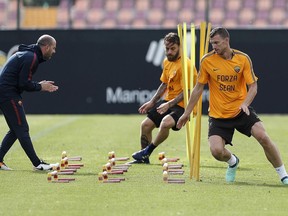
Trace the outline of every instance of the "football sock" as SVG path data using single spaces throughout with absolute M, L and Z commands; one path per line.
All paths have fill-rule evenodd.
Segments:
M 284 164 L 282 166 L 275 168 L 275 169 L 279 176 L 281 180 L 287 176 L 287 174 Z
M 230 167 L 232 167 L 236 165 L 237 161 L 236 157 L 232 154 L 231 153 L 231 158 L 226 162 L 228 163 Z
M 157 146 L 155 146 L 152 142 L 149 146 L 148 144 L 147 151 L 148 155 L 152 155 L 151 154 L 153 151 Z

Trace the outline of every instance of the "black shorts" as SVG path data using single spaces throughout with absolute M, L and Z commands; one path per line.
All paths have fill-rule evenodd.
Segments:
M 252 107 L 249 107 L 250 115 L 248 116 L 245 112 L 241 111 L 235 118 L 223 119 L 218 119 L 210 117 L 209 118 L 209 128 L 208 137 L 212 136 L 213 135 L 218 135 L 222 137 L 225 141 L 226 144 L 228 144 L 232 145 L 232 140 L 235 129 L 241 133 L 244 134 L 249 137 L 251 136 L 251 129 L 253 125 L 257 122 L 261 121 Z
M 169 108 L 164 114 L 159 114 L 157 111 L 157 107 L 158 107 L 162 104 L 168 102 L 164 100 L 160 100 L 162 101 L 158 101 L 154 107 L 150 110 L 149 109 L 147 117 L 153 121 L 157 128 L 159 127 L 162 120 L 166 115 L 170 115 L 174 120 L 175 121 L 175 125 L 172 128 L 172 130 L 177 131 L 180 129 L 176 128 L 176 125 L 179 119 L 184 112 L 184 108 L 181 107 L 177 105 L 174 106 Z

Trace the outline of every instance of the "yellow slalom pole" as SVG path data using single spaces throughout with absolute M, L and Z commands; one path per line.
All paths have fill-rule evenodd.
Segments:
M 180 43 L 181 47 L 180 51 L 181 55 L 182 71 L 182 80 L 184 89 L 183 92 L 184 102 L 184 106 L 186 107 L 188 103 L 188 96 L 189 98 L 188 91 L 188 75 L 187 56 L 187 42 L 186 38 L 187 28 L 186 23 L 183 23 L 183 26 L 179 24 L 178 25 L 178 35 L 180 39 Z M 189 160 L 189 164 L 190 164 L 192 160 L 191 157 L 191 141 L 189 132 L 190 130 L 190 122 L 187 122 L 185 127 L 186 129 L 186 145 L 187 155 Z
M 197 110 L 196 123 L 194 140 L 193 147 L 194 157 L 192 158 L 193 160 L 193 176 L 198 182 L 200 179 L 200 153 L 201 133 L 201 127 L 202 107 L 202 97 L 201 95 L 197 104 Z M 202 58 L 208 51 L 209 39 L 209 34 L 211 29 L 211 25 L 212 24 L 208 23 L 208 29 L 206 22 L 202 22 L 200 26 L 200 43 L 199 56 L 200 62 Z M 206 33 L 206 29 L 207 27 L 207 31 Z
M 192 24 L 190 26 L 191 39 L 190 54 L 191 71 L 190 69 L 190 93 L 191 93 L 194 86 L 194 73 L 196 58 L 196 54 L 195 35 L 195 26 L 196 25 Z M 193 111 L 190 116 L 190 128 L 189 132 L 192 141 L 193 142 L 194 138 L 195 119 L 194 118 L 194 111 Z M 191 149 L 191 151 L 189 152 L 191 160 L 190 161 L 190 174 L 189 176 L 191 180 L 193 176 L 193 143 L 192 144 Z
M 198 149 L 200 149 L 200 145 L 201 127 L 201 118 L 202 112 L 201 114 L 202 108 L 202 97 L 201 95 L 197 103 L 197 111 L 196 120 L 195 133 L 193 145 L 193 158 L 192 156 L 193 164 L 193 173 L 192 175 L 198 182 L 200 178 L 199 172 L 200 170 L 199 165 L 200 167 L 199 161 L 200 157 L 198 153 Z M 203 31 L 205 28 L 207 23 L 201 22 L 200 29 L 200 40 L 199 55 L 199 59 L 201 59 L 203 55 L 204 51 L 204 44 L 205 34 Z
M 204 54 L 208 53 L 209 42 L 210 38 L 211 27 L 211 23 L 209 21 L 207 28 L 206 39 L 205 43 L 206 41 L 205 45 Z

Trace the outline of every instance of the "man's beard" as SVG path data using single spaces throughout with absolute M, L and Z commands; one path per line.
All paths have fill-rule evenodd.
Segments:
M 175 55 L 171 56 L 173 55 L 168 55 L 170 56 L 166 55 L 166 56 L 168 60 L 172 62 L 177 60 L 179 55 L 179 50 Z

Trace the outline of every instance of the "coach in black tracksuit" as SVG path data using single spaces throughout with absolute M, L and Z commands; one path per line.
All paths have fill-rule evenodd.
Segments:
M 0 169 L 7 170 L 11 170 L 3 161 L 5 155 L 17 139 L 18 139 L 22 147 L 32 163 L 35 169 L 42 170 L 47 170 L 51 169 L 50 164 L 47 164 L 39 159 L 34 149 L 29 133 L 29 127 L 26 118 L 21 95 L 22 91 L 44 91 L 53 92 L 57 90 L 59 86 L 55 86 L 53 81 L 46 81 L 46 80 L 39 82 L 32 81 L 32 76 L 36 71 L 39 64 L 51 58 L 56 51 L 56 41 L 51 35 L 42 35 L 38 40 L 36 44 L 28 45 L 20 45 L 18 51 L 9 58 L 0 73 L 0 108 L 10 129 L 2 141 L 0 149 Z

